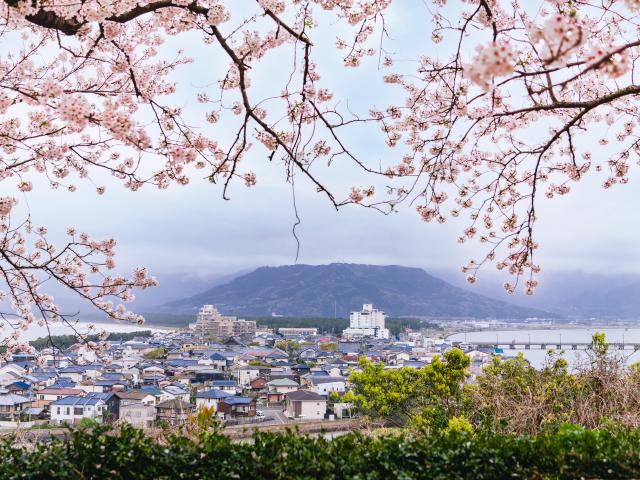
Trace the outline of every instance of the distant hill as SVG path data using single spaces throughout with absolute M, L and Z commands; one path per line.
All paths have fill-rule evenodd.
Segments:
M 599 288 L 595 288 L 579 292 L 568 299 L 565 305 L 559 306 L 555 309 L 567 315 L 584 318 L 636 320 L 640 319 L 640 279 L 617 285 L 610 283 L 601 283 Z
M 576 271 L 545 271 L 539 278 L 540 284 L 533 296 L 526 295 L 519 290 L 508 298 L 511 303 L 528 308 L 542 309 L 546 311 L 555 312 L 567 319 L 575 318 L 581 320 L 613 320 L 636 321 L 640 320 L 640 275 L 633 273 L 592 272 Z M 492 297 L 497 297 L 504 293 L 501 277 L 486 270 L 480 274 L 477 282 L 473 288 L 474 292 Z M 460 275 L 450 271 L 439 271 L 438 275 L 455 285 L 462 287 L 464 285 Z
M 334 312 L 342 318 L 365 303 L 372 303 L 392 316 L 457 317 L 515 319 L 557 316 L 543 311 L 519 306 L 487 297 L 456 287 L 417 268 L 352 264 L 315 265 L 300 265 L 273 267 L 263 267 L 191 297 L 165 304 L 155 309 L 158 313 L 193 314 L 204 304 L 215 304 L 224 314 L 250 316 L 267 316 L 273 313 L 285 316 L 310 317 L 334 317 Z

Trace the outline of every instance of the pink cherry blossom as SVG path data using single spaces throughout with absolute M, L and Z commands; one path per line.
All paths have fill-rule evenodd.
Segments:
M 432 32 L 415 31 L 417 55 L 396 48 L 389 18 L 401 18 L 408 6 L 389 0 L 318 0 L 298 1 L 264 0 L 239 4 L 219 0 L 152 2 L 86 0 L 78 3 L 36 0 L 0 3 L 4 23 L 0 37 L 15 48 L 0 52 L 0 182 L 4 182 L 0 202 L 0 280 L 13 316 L 1 323 L 0 342 L 9 352 L 28 347 L 19 336 L 32 325 L 70 320 L 45 288 L 58 281 L 108 317 L 137 323 L 144 320 L 125 306 L 137 289 L 150 288 L 158 282 L 142 267 L 126 277 L 119 274 L 114 239 L 95 239 L 83 230 L 68 229 L 67 243 L 53 245 L 45 228 L 34 225 L 26 200 L 37 187 L 76 193 L 84 183 L 106 198 L 116 182 L 135 193 L 143 188 L 169 189 L 205 179 L 227 199 L 232 184 L 256 185 L 259 162 L 283 170 L 283 179 L 311 187 L 336 209 L 352 203 L 389 214 L 409 205 L 423 221 L 445 223 L 451 216 L 464 224 L 457 236 L 460 243 L 478 242 L 483 256 L 462 267 L 470 282 L 475 282 L 481 269 L 491 264 L 511 279 L 504 284 L 506 292 L 536 290 L 538 272 L 536 232 L 539 204 L 569 194 L 581 179 L 594 174 L 605 189 L 626 185 L 640 156 L 637 72 L 639 1 L 579 2 L 546 1 L 534 8 L 526 2 L 430 0 L 421 12 L 408 12 L 434 28 Z M 331 88 L 336 79 L 326 79 L 330 62 L 350 68 L 372 67 L 366 82 L 344 89 L 360 97 L 353 101 Z M 202 78 L 187 78 L 185 66 L 198 62 Z M 333 175 L 348 175 L 346 187 L 330 182 Z M 266 78 L 260 69 L 277 63 Z M 346 72 L 340 83 L 356 78 Z M 104 348 L 104 338 L 91 348 Z

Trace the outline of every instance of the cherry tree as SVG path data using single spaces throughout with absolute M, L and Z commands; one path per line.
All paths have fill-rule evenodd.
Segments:
M 124 307 L 136 290 L 156 285 L 145 268 L 137 268 L 129 279 L 114 273 L 115 239 L 98 240 L 69 227 L 67 244 L 54 246 L 47 238 L 47 230 L 17 207 L 38 184 L 73 192 L 79 182 L 90 182 L 100 196 L 108 188 L 96 180 L 107 177 L 133 191 L 206 181 L 219 185 L 224 199 L 235 181 L 252 187 L 258 180 L 251 164 L 262 159 L 282 165 L 289 183 L 300 177 L 336 208 L 353 203 L 388 213 L 410 204 L 424 220 L 442 223 L 452 216 L 469 219 L 459 242 L 474 239 L 486 245 L 485 255 L 462 267 L 472 284 L 480 267 L 490 262 L 513 278 L 504 287 L 511 293 L 521 281 L 528 294 L 537 286 L 534 230 L 538 198 L 564 195 L 590 171 L 602 172 L 604 188 L 628 181 L 629 165 L 638 151 L 635 61 L 637 57 L 640 2 L 634 0 L 509 2 L 497 0 L 425 1 L 420 11 L 433 36 L 422 48 L 425 54 L 411 62 L 396 62 L 403 54 L 387 47 L 394 34 L 386 25 L 389 11 L 408 7 L 390 0 L 308 0 L 237 2 L 214 0 L 5 0 L 0 3 L 2 28 L 0 32 L 0 159 L 0 305 L 10 305 L 0 313 L 8 352 L 27 348 L 19 334 L 33 324 L 70 323 L 70 318 L 44 290 L 51 279 L 76 293 L 110 318 L 141 323 L 145 320 Z M 396 104 L 380 105 L 373 99 L 367 111 L 357 112 L 328 88 L 316 60 L 318 48 L 334 48 L 346 69 L 374 63 L 388 90 L 404 99 Z M 195 39 L 215 63 L 225 66 L 216 81 L 198 89 L 176 80 L 176 72 L 194 60 L 174 45 Z M 350 147 L 350 137 L 373 127 L 386 144 L 385 162 L 372 162 Z M 358 168 L 349 191 L 337 192 L 324 172 L 333 165 L 347 162 Z M 287 62 L 266 81 L 252 74 L 272 54 Z M 206 112 L 197 116 L 186 113 L 179 96 L 192 95 Z M 589 139 L 602 134 L 602 149 L 613 139 L 605 159 L 590 150 Z M 215 136 L 205 125 L 231 127 L 232 135 Z M 322 22 L 329 22 L 339 37 L 319 33 Z M 447 54 L 430 55 L 439 42 Z M 105 342 L 91 345 L 99 350 Z

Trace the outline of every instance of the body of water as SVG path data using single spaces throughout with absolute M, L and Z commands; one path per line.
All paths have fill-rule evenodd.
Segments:
M 97 333 L 103 330 L 110 332 L 129 332 L 151 330 L 149 331 L 171 330 L 149 326 L 145 324 L 141 326 L 136 324 L 130 323 L 112 321 L 112 322 L 105 321 L 103 322 L 78 322 L 72 324 L 73 328 L 67 325 L 59 323 L 52 323 L 49 328 L 51 335 L 65 335 L 74 334 L 74 329 L 79 333 L 85 334 L 89 333 Z M 45 326 L 40 327 L 34 324 L 26 332 L 21 332 L 20 341 L 28 341 L 47 336 L 49 332 Z M 6 326 L 0 333 L 0 339 L 10 334 L 12 330 Z M 88 327 L 91 324 L 95 325 L 95 330 L 90 332 Z
M 447 339 L 453 341 L 467 342 L 472 344 L 477 343 L 483 343 L 500 344 L 504 351 L 504 356 L 514 356 L 521 352 L 536 368 L 540 368 L 548 356 L 548 350 L 556 347 L 556 342 L 568 343 L 572 342 L 581 343 L 590 343 L 593 334 L 598 332 L 605 333 L 608 342 L 640 343 L 640 328 L 629 328 L 621 327 L 617 328 L 603 327 L 585 327 L 581 328 L 546 329 L 490 330 L 471 332 L 463 332 L 450 335 Z M 512 350 L 505 345 L 512 342 L 538 342 L 547 344 L 547 350 L 542 350 L 538 347 L 527 350 L 520 346 Z M 568 346 L 564 346 L 565 357 L 572 365 L 581 358 L 585 358 L 587 354 L 584 350 L 573 350 Z M 614 350 L 617 354 L 625 356 L 628 363 L 640 362 L 640 351 L 635 352 L 629 347 L 623 351 Z

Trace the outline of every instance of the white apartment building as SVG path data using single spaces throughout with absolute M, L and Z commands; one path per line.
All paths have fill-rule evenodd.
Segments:
M 350 327 L 343 331 L 343 336 L 348 338 L 367 337 L 372 337 L 386 339 L 390 338 L 390 332 L 385 326 L 386 315 L 383 311 L 373 308 L 373 304 L 364 304 L 361 311 L 357 312 L 351 312 L 350 317 Z

